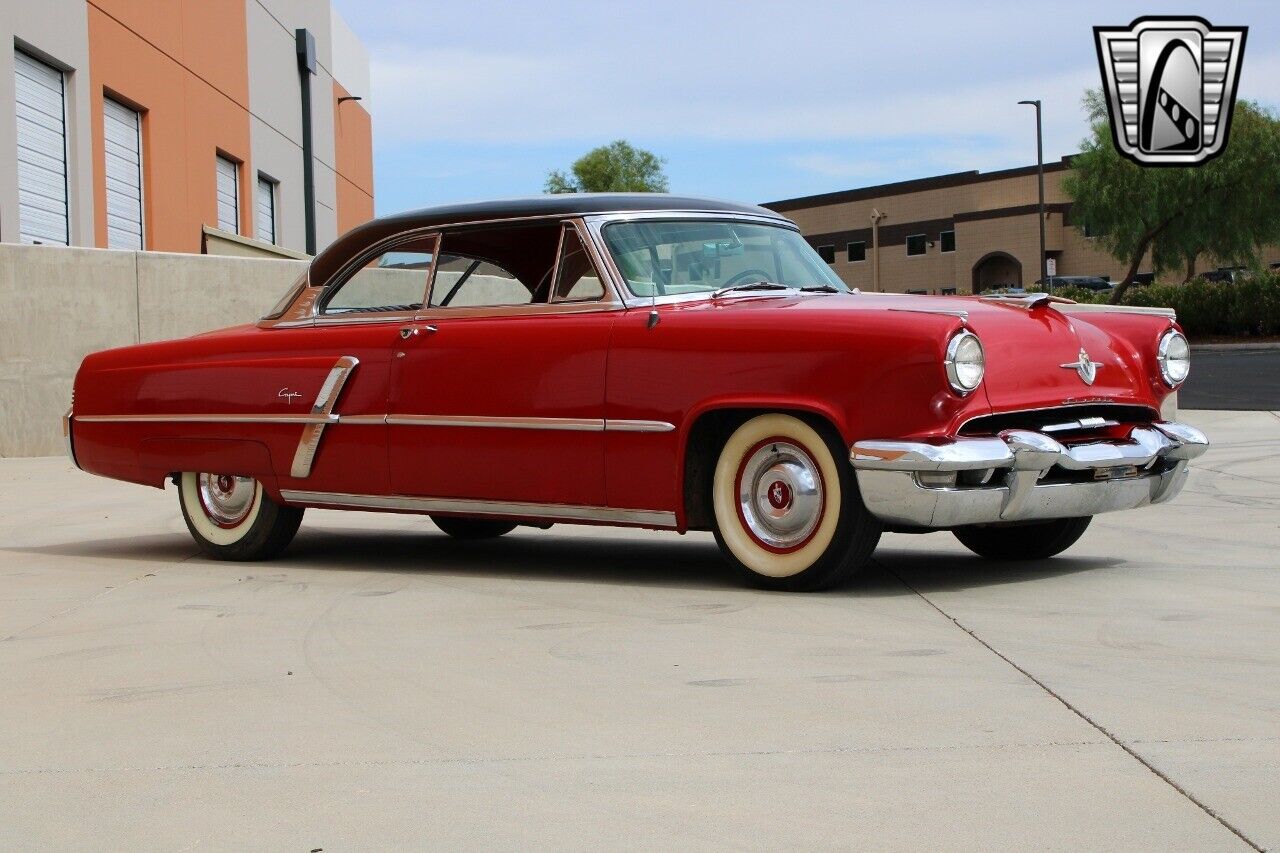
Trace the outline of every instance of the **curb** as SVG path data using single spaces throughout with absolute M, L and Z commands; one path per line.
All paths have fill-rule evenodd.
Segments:
M 1257 351 L 1280 351 L 1280 341 L 1274 342 L 1240 343 L 1198 344 L 1192 343 L 1191 348 L 1193 352 L 1211 353 L 1216 352 Z

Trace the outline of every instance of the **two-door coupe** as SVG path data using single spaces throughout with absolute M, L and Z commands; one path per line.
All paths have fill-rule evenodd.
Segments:
M 858 293 L 844 285 L 786 218 L 764 208 L 672 196 L 583 194 L 442 207 L 374 220 L 351 231 L 318 255 L 273 311 L 255 324 L 91 354 L 79 369 L 64 430 L 72 460 L 87 472 L 158 487 L 173 479 L 188 527 L 200 548 L 215 558 L 243 560 L 273 557 L 289 544 L 307 507 L 426 513 L 447 534 L 464 538 L 499 536 L 521 524 L 582 523 L 714 532 L 728 561 L 758 586 L 814 590 L 842 581 L 868 560 L 882 532 L 952 531 L 970 549 L 987 557 L 1037 559 L 1057 554 L 1079 539 L 1094 514 L 1167 501 L 1183 487 L 1188 462 L 1208 447 L 1203 433 L 1172 420 L 1172 395 L 1189 373 L 1188 345 L 1170 311 L 1076 305 L 1041 294 L 991 299 Z

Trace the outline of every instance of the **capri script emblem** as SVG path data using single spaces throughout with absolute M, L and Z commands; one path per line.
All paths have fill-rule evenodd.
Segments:
M 285 399 L 287 404 L 291 405 L 294 398 L 301 398 L 301 394 L 297 392 L 291 391 L 286 388 L 281 388 L 278 393 L 277 396 Z

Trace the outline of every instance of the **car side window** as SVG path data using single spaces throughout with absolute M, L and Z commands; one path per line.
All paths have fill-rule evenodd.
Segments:
M 565 225 L 562 233 L 561 250 L 557 267 L 556 282 L 553 298 L 554 302 L 589 301 L 601 299 L 604 295 L 604 289 L 597 271 L 583 245 L 576 228 L 571 225 Z
M 533 302 L 533 294 L 514 274 L 492 262 L 471 256 L 446 252 L 439 255 L 430 300 L 430 307 L 470 307 L 525 305 Z
M 324 303 L 323 314 L 333 314 L 408 311 L 421 309 L 435 252 L 436 241 L 434 235 L 397 246 L 372 258 L 334 287 L 334 293 Z

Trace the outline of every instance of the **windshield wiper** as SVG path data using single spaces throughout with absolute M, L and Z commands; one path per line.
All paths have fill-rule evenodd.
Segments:
M 760 280 L 721 288 L 712 292 L 711 297 L 715 298 L 731 292 L 766 290 L 794 290 L 802 292 L 843 293 L 848 292 L 829 284 L 806 285 L 802 286 L 790 285 L 764 280 Z
M 747 282 L 735 285 L 720 288 L 712 292 L 711 297 L 716 298 L 731 292 L 763 290 L 791 290 L 796 289 L 791 286 L 775 282 L 763 280 L 752 282 Z

